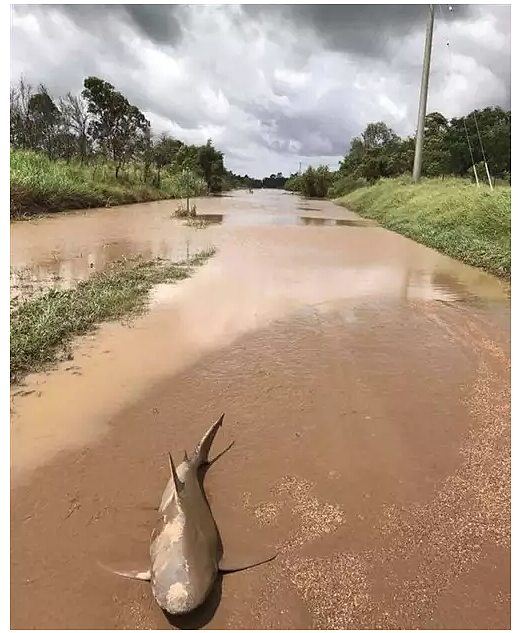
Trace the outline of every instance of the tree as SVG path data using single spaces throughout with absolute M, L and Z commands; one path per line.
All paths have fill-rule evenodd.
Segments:
M 382 122 L 368 123 L 360 137 L 353 138 L 350 145 L 350 150 L 341 163 L 339 169 L 341 178 L 352 176 L 353 181 L 362 177 L 372 181 L 385 176 L 396 175 L 406 162 L 404 158 L 399 153 L 402 142 L 392 129 Z
M 84 82 L 83 97 L 88 101 L 88 111 L 92 117 L 89 127 L 89 133 L 102 152 L 113 160 L 115 164 L 115 175 L 117 179 L 121 167 L 132 158 L 145 138 L 150 124 L 137 107 L 132 105 L 121 93 L 117 92 L 111 84 L 101 79 L 94 77 L 87 77 Z
M 10 141 L 13 146 L 23 149 L 33 149 L 31 134 L 32 128 L 29 113 L 29 102 L 33 93 L 32 86 L 26 83 L 23 77 L 21 77 L 17 86 L 11 86 L 10 93 Z
M 68 132 L 75 136 L 77 147 L 77 153 L 82 163 L 86 162 L 89 148 L 88 130 L 89 120 L 89 114 L 87 105 L 83 99 L 79 96 L 74 96 L 69 92 L 65 97 L 60 99 L 60 109 L 64 126 L 66 127 Z
M 247 173 L 243 176 L 238 174 L 234 174 L 231 170 L 225 170 L 223 181 L 224 190 L 239 189 L 249 189 L 260 188 L 262 185 L 262 181 L 251 177 Z
M 350 145 L 350 149 L 349 156 L 355 161 L 361 161 L 365 154 L 366 150 L 363 140 L 358 137 L 352 139 Z
M 326 196 L 329 188 L 333 180 L 333 175 L 327 166 L 321 165 L 316 169 L 311 166 L 310 165 L 301 177 L 301 192 L 303 196 L 314 198 L 322 198 Z
M 143 113 L 109 83 L 97 77 L 86 77 L 81 96 L 68 93 L 55 102 L 43 84 L 35 91 L 22 77 L 17 84 L 10 86 L 10 140 L 12 149 L 21 149 L 47 153 L 50 159 L 79 160 L 83 163 L 91 158 L 102 157 L 114 162 L 115 176 L 119 177 L 121 168 L 132 161 L 132 168 L 128 170 L 126 176 L 141 174 L 144 182 L 149 182 L 151 168 L 155 168 L 155 184 L 160 187 L 163 170 L 167 169 L 186 183 L 186 189 L 195 188 L 200 191 L 200 178 L 204 177 L 209 191 L 216 192 L 236 186 L 261 187 L 262 181 L 236 175 L 225 169 L 223 153 L 215 148 L 211 140 L 202 146 L 188 145 L 165 134 L 156 139 L 152 138 L 150 125 Z M 279 172 L 275 177 L 284 183 L 283 175 Z
M 486 158 L 491 175 L 506 179 L 510 179 L 511 165 L 510 149 L 511 143 L 511 113 L 495 106 L 480 110 L 476 110 L 463 117 L 450 120 L 437 111 L 426 115 L 423 154 L 423 175 L 433 177 L 449 174 L 464 176 L 471 173 L 472 167 L 471 149 L 475 164 L 481 166 L 486 177 L 484 158 Z M 414 158 L 415 138 L 400 139 L 388 126 L 381 122 L 368 124 L 361 136 L 352 139 L 349 153 L 344 158 L 339 167 L 340 178 L 365 178 L 372 182 L 381 177 L 391 177 L 411 171 Z
M 198 161 L 208 188 L 211 193 L 217 193 L 222 191 L 223 185 L 224 168 L 223 157 L 223 153 L 215 149 L 210 138 L 206 144 L 200 147 L 198 151 Z
M 437 112 L 427 114 L 425 118 L 424 134 L 423 157 L 422 172 L 424 176 L 437 177 L 445 174 L 449 172 L 449 167 L 450 157 L 448 139 L 449 122 L 441 113 Z
M 385 177 L 390 175 L 389 161 L 387 156 L 383 152 L 373 151 L 368 153 L 359 170 L 359 174 L 371 183 L 382 177 Z
M 194 145 L 187 145 L 182 143 L 177 152 L 174 163 L 175 170 L 178 171 L 189 170 L 198 174 L 203 175 L 198 160 L 199 156 L 198 151 L 198 147 Z
M 449 126 L 449 122 L 441 113 L 437 112 L 433 112 L 426 115 L 424 128 L 425 136 L 432 136 L 440 134 L 447 132 Z
M 377 122 L 375 123 L 369 123 L 362 135 L 362 141 L 365 152 L 378 148 L 384 148 L 388 149 L 396 146 L 400 139 L 384 122 Z
M 415 140 L 412 136 L 405 139 L 401 140 L 396 150 L 389 155 L 388 160 L 387 169 L 390 176 L 395 176 L 411 172 L 413 168 L 415 149 Z
M 320 165 L 315 172 L 315 192 L 317 197 L 323 198 L 327 195 L 329 187 L 332 183 L 333 179 L 333 175 L 330 171 L 328 166 Z
M 157 179 L 156 177 L 157 186 L 160 186 L 161 169 L 173 163 L 182 144 L 181 141 L 172 138 L 167 134 L 163 132 L 153 146 L 152 153 L 153 162 L 157 170 Z
M 16 86 L 11 86 L 10 101 L 11 143 L 13 147 L 45 152 L 51 158 L 64 158 L 70 160 L 78 156 L 85 161 L 88 149 L 88 138 L 87 133 L 88 115 L 86 105 L 80 97 L 75 97 L 68 93 L 65 98 L 60 98 L 57 104 L 52 98 L 44 85 L 40 85 L 37 92 L 21 78 Z
M 491 174 L 500 177 L 506 177 L 511 171 L 511 112 L 497 107 L 491 107 L 481 110 L 475 110 L 464 117 L 451 119 L 447 136 L 450 152 L 449 172 L 459 175 L 464 175 L 472 166 L 472 160 L 470 155 L 469 144 L 472 150 L 475 164 L 484 160 L 480 142 L 480 137 Z
M 31 95 L 28 101 L 27 108 L 27 114 L 30 133 L 30 146 L 34 149 L 44 151 L 48 154 L 49 158 L 53 158 L 54 147 L 54 143 L 61 117 L 61 113 L 49 94 L 45 86 L 41 84 L 38 92 Z
M 280 171 L 276 174 L 272 173 L 270 176 L 263 178 L 262 182 L 262 186 L 269 189 L 280 189 L 284 187 L 287 180 Z
M 298 173 L 292 173 L 286 181 L 284 187 L 288 191 L 298 193 L 302 193 L 302 176 Z

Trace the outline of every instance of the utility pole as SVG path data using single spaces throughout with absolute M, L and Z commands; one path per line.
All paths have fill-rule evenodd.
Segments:
M 413 171 L 413 178 L 416 183 L 420 179 L 422 163 L 422 156 L 424 133 L 429 78 L 434 18 L 434 5 L 429 5 L 429 18 L 427 26 L 424 55 L 418 117 L 415 152 Z
M 299 161 L 299 169 L 298 174 L 301 175 L 301 161 Z

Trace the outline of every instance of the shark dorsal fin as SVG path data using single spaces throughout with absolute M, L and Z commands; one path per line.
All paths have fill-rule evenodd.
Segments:
M 209 462 L 208 456 L 213 440 L 219 428 L 221 427 L 223 420 L 225 414 L 222 414 L 218 420 L 212 425 L 199 442 L 193 454 L 192 460 L 198 467 Z

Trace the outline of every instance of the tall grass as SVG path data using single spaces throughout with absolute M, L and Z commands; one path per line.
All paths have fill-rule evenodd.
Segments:
M 172 283 L 186 278 L 193 274 L 195 267 L 201 265 L 216 252 L 212 248 L 197 253 L 186 262 L 176 263 L 159 259 L 147 261 L 139 258 L 114 263 L 104 271 L 96 272 L 86 280 L 79 282 L 75 288 L 64 290 L 50 290 L 39 296 L 23 300 L 15 306 L 11 313 L 10 326 L 10 360 L 11 382 L 17 382 L 27 373 L 44 368 L 64 355 L 72 338 L 92 330 L 98 323 L 137 313 L 145 308 L 149 290 L 155 285 L 161 283 Z
M 464 179 L 425 179 L 417 184 L 410 182 L 408 178 L 403 177 L 396 179 L 383 179 L 373 186 L 362 188 L 336 200 L 338 204 L 347 207 L 362 216 L 376 220 L 382 225 L 455 258 L 507 279 L 511 277 L 511 186 L 498 187 L 493 191 L 485 186 L 479 188 Z
M 161 180 L 160 188 L 148 183 L 143 182 L 143 166 L 136 163 L 126 167 L 116 180 L 113 166 L 107 163 L 96 163 L 85 165 L 79 163 L 51 160 L 45 155 L 30 151 L 13 150 L 11 154 L 10 169 L 11 196 L 10 209 L 12 218 L 37 213 L 82 208 L 106 206 L 171 198 L 180 198 L 186 195 L 185 179 L 179 174 L 165 173 Z M 190 183 L 190 196 L 205 195 L 206 186 L 202 178 L 191 174 Z

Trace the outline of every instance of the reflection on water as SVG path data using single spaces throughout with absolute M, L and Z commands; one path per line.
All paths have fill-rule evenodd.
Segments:
M 219 248 L 218 266 L 230 285 L 240 278 L 254 289 L 258 301 L 267 295 L 275 280 L 281 297 L 300 292 L 299 301 L 312 305 L 322 300 L 323 283 L 327 287 L 326 300 L 355 296 L 366 297 L 454 301 L 481 297 L 492 300 L 508 301 L 506 286 L 490 276 L 438 254 L 398 235 L 381 229 L 377 225 L 327 201 L 312 201 L 312 207 L 305 205 L 297 195 L 285 195 L 278 191 L 260 190 L 253 196 L 243 192 L 236 192 L 228 196 L 197 199 L 198 216 L 205 228 L 185 226 L 184 222 L 170 218 L 175 201 L 169 201 L 63 214 L 31 222 L 11 224 L 11 297 L 29 294 L 36 288 L 68 288 L 114 261 L 139 255 L 145 258 L 159 257 L 174 260 L 184 259 L 191 253 L 214 244 Z M 157 296 L 168 296 L 168 290 L 163 290 Z
M 58 251 L 53 252 L 50 257 L 44 256 L 36 262 L 27 264 L 22 267 L 10 267 L 10 283 L 11 299 L 39 294 L 49 289 L 71 289 L 78 282 L 86 279 L 94 272 L 103 270 L 111 263 L 140 256 L 146 259 L 161 258 L 176 261 L 187 259 L 190 253 L 209 246 L 209 241 L 192 244 L 194 240 L 187 239 L 172 241 L 165 237 L 157 237 L 153 239 L 123 239 L 91 244 L 81 248 L 80 252 L 66 256 Z
M 98 435 L 122 404 L 131 401 L 161 379 L 168 378 L 210 351 L 229 345 L 240 336 L 262 329 L 265 342 L 271 341 L 273 323 L 285 320 L 287 338 L 297 340 L 307 316 L 316 332 L 323 333 L 323 317 L 335 323 L 331 335 L 356 327 L 364 317 L 369 331 L 373 326 L 372 314 L 391 314 L 413 313 L 415 302 L 471 301 L 475 297 L 498 314 L 508 316 L 509 302 L 504 283 L 382 228 L 365 227 L 357 216 L 326 201 L 312 201 L 321 216 L 301 215 L 299 197 L 261 190 L 253 196 L 239 192 L 227 198 L 197 199 L 198 213 L 208 220 L 206 228 L 196 229 L 170 217 L 177 204 L 173 201 L 65 214 L 11 225 L 11 256 L 12 280 L 21 274 L 35 286 L 49 284 L 66 288 L 121 257 L 143 256 L 184 259 L 187 253 L 215 244 L 219 252 L 189 280 L 177 285 L 157 286 L 151 296 L 153 307 L 131 330 L 114 323 L 101 327 L 95 337 L 79 341 L 73 362 L 81 367 L 81 377 L 63 366 L 43 378 L 39 375 L 27 383 L 38 395 L 18 399 L 12 462 L 15 470 L 38 465 L 63 448 L 80 445 Z M 309 369 L 315 366 L 316 347 L 298 347 L 298 362 Z M 384 335 L 399 354 L 399 330 L 388 327 Z M 236 364 L 233 376 L 241 376 L 241 353 L 228 361 Z M 74 403 L 74 415 L 70 416 L 70 402 Z
M 306 225 L 325 226 L 337 226 L 360 227 L 378 226 L 375 222 L 361 218 L 345 219 L 321 218 L 305 217 L 301 217 L 302 224 Z
M 202 220 L 207 223 L 210 224 L 221 224 L 223 223 L 224 215 L 220 214 L 207 214 L 203 215 L 197 214 L 197 219 Z
M 319 217 L 314 217 L 275 213 L 251 213 L 245 211 L 241 213 L 221 214 L 206 214 L 202 215 L 198 214 L 197 218 L 208 224 L 223 224 L 233 226 L 275 225 L 298 226 L 337 226 L 360 227 L 377 226 L 375 222 L 359 218 L 351 218 L 347 219 Z M 306 209 L 306 211 L 311 211 L 314 209 Z

